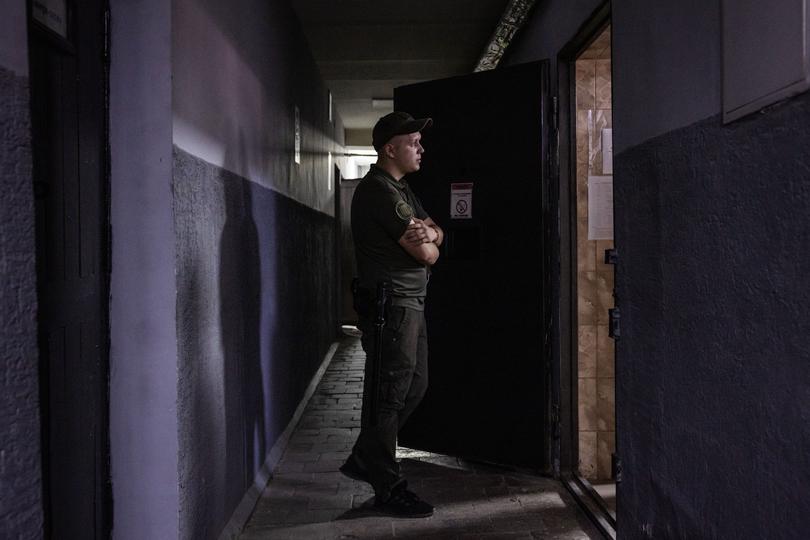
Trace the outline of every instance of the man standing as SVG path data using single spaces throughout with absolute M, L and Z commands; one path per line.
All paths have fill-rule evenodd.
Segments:
M 412 517 L 432 516 L 433 507 L 408 489 L 395 457 L 397 433 L 422 399 L 427 387 L 427 338 L 424 314 L 424 306 L 429 269 L 438 259 L 443 232 L 426 213 L 403 177 L 418 170 L 424 150 L 420 143 L 422 130 L 433 124 L 431 118 L 415 119 L 405 112 L 394 112 L 381 118 L 373 129 L 373 144 L 379 158 L 357 187 L 352 202 L 351 221 L 359 278 L 359 287 L 355 294 L 355 304 L 360 320 L 359 326 L 363 333 L 362 344 L 367 355 L 361 431 L 352 453 L 340 470 L 349 477 L 370 483 L 375 490 L 375 507 L 384 514 Z M 383 331 L 377 396 L 372 395 L 372 371 L 377 345 L 374 339 L 374 309 L 377 286 L 384 281 L 389 285 L 390 299 L 385 307 L 385 325 Z

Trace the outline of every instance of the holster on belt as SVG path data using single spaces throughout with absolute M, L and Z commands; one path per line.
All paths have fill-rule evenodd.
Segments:
M 353 301 L 353 307 L 355 311 L 360 317 L 368 319 L 373 318 L 375 302 L 375 293 L 371 289 L 363 288 L 360 285 L 359 278 L 354 278 L 351 285 L 351 289 Z
M 366 383 L 369 387 L 369 421 L 371 426 L 375 426 L 377 422 L 379 407 L 380 375 L 383 350 L 383 332 L 386 321 L 386 308 L 390 301 L 391 295 L 391 288 L 390 283 L 384 281 L 377 284 L 377 288 L 375 293 L 368 289 L 361 288 L 357 279 L 352 281 L 352 288 L 355 311 L 363 318 L 373 318 L 374 336 L 373 356 L 370 360 Z

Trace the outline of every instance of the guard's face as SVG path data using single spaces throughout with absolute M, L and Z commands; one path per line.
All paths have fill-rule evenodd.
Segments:
M 398 135 L 392 138 L 388 144 L 390 145 L 389 156 L 400 171 L 405 174 L 411 173 L 419 170 L 421 161 L 421 156 L 425 149 L 420 145 L 421 136 L 420 132 L 410 134 Z

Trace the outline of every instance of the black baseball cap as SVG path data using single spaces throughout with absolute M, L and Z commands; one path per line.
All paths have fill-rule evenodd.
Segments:
M 431 118 L 414 119 L 410 114 L 400 111 L 395 111 L 384 116 L 379 119 L 373 128 L 372 137 L 373 147 L 378 151 L 393 137 L 397 135 L 415 133 L 431 126 L 433 122 Z

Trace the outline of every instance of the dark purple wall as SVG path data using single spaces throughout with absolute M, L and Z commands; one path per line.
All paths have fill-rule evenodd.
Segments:
M 675 2 L 665 2 L 652 6 L 647 0 L 620 0 L 612 2 L 613 88 L 614 129 L 613 140 L 615 155 L 648 139 L 717 114 L 721 107 L 721 56 L 720 1 L 686 0 Z
M 618 489 L 618 523 L 620 538 L 803 538 L 810 526 L 810 506 L 805 487 L 810 484 L 810 356 L 810 290 L 805 279 L 810 271 L 810 226 L 810 152 L 810 93 L 767 112 L 724 127 L 718 115 L 635 146 L 615 157 L 616 244 L 621 254 L 616 279 L 623 334 L 617 345 L 617 447 L 623 463 L 623 480 Z
M 256 490 L 250 490 L 262 466 L 273 468 L 271 450 L 289 423 L 337 331 L 334 198 L 334 180 L 329 181 L 328 151 L 338 154 L 343 137 L 340 120 L 328 121 L 328 94 L 289 2 L 194 0 L 174 0 L 172 13 L 173 173 L 174 226 L 177 284 L 179 474 L 179 538 L 216 539 L 232 518 L 238 520 Z M 301 123 L 301 163 L 294 162 L 294 110 L 299 107 Z
M 335 335 L 337 325 L 334 284 L 334 219 L 280 194 L 176 149 L 174 159 L 175 224 L 177 247 L 179 383 L 178 414 L 180 421 L 181 538 L 216 538 L 250 486 L 271 449 L 287 425 Z
M 0 95 L 0 538 L 39 538 L 42 534 L 43 521 L 41 476 L 37 328 L 37 303 L 35 253 L 35 224 L 32 168 L 26 8 L 25 3 L 14 0 L 0 0 Z
M 34 226 L 34 201 L 31 162 L 29 87 L 25 61 L 10 66 L 0 63 L 0 217 L 0 348 L 0 491 L 0 538 L 36 538 L 41 536 L 43 520 L 41 495 L 40 430 L 38 391 L 37 304 Z M 7 60 L 13 56 L 24 58 L 27 49 L 24 39 L 11 43 L 8 34 L 0 39 L 0 58 Z M 8 6 L 3 2 L 4 15 L 25 28 L 25 14 L 21 6 Z M 22 68 L 22 73 L 15 71 L 13 67 Z

